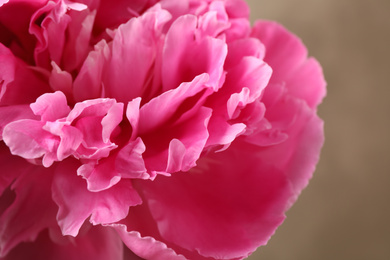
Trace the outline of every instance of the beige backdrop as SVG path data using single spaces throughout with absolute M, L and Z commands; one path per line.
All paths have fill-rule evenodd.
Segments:
M 287 214 L 287 219 L 272 238 L 267 246 L 259 248 L 249 259 L 280 260 L 385 260 L 390 259 L 390 129 L 390 65 L 390 0 L 249 0 L 252 21 L 259 18 L 276 20 L 283 24 L 301 38 L 308 47 L 310 55 L 316 57 L 323 66 L 328 86 L 328 94 L 318 112 L 325 121 L 326 142 L 322 152 L 321 160 L 310 184 L 293 207 Z

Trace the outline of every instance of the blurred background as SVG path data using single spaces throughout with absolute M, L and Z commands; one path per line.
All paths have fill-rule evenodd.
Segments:
M 320 116 L 324 119 L 326 140 L 322 151 L 321 160 L 310 184 L 303 192 L 297 202 L 287 214 L 287 219 L 265 247 L 260 247 L 248 260 L 383 260 L 390 259 L 390 78 L 390 0 L 384 0 L 259 0 L 248 0 L 251 10 L 252 22 L 258 18 L 278 21 L 301 38 L 308 48 L 310 56 L 316 57 L 322 65 L 328 85 L 328 95 L 319 109 Z

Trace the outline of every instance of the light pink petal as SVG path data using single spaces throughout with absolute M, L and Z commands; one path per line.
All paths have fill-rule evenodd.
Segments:
M 265 61 L 274 69 L 271 81 L 278 83 L 285 82 L 289 93 L 299 98 L 305 99 L 309 106 L 313 108 L 319 104 L 326 93 L 326 83 L 323 76 L 322 70 L 317 61 L 313 58 L 307 59 L 307 51 L 300 39 L 275 22 L 263 21 L 258 21 L 254 27 L 251 35 L 261 40 L 266 47 L 266 52 Z
M 0 107 L 0 140 L 3 140 L 2 136 L 4 127 L 8 124 L 14 121 L 16 121 L 22 119 L 39 119 L 39 117 L 33 114 L 33 113 L 29 105 L 15 105 L 11 106 L 8 106 Z
M 51 198 L 51 183 L 52 169 L 46 169 L 41 166 L 32 166 L 12 184 L 11 189 L 15 191 L 15 199 L 12 203 L 0 216 L 0 257 L 5 255 L 10 250 L 21 242 L 34 240 L 40 231 L 48 227 L 56 225 L 55 216 L 57 207 Z
M 217 90 L 223 82 L 224 77 L 223 66 L 227 53 L 227 47 L 224 41 L 209 37 L 197 37 L 197 17 L 192 15 L 183 15 L 174 22 L 167 33 L 164 47 L 162 69 L 162 77 L 163 91 L 176 88 L 183 82 L 190 82 L 197 76 L 205 73 L 209 74 L 209 80 L 208 84 Z
M 136 231 L 127 231 L 125 225 L 115 224 L 117 225 L 110 225 L 116 229 L 119 235 L 128 248 L 136 254 L 144 259 L 153 260 L 184 260 L 188 259 L 181 255 L 178 255 L 175 251 L 168 247 L 162 242 L 156 240 L 152 237 L 142 237 L 140 233 Z
M 159 10 L 152 12 L 148 12 L 138 18 L 134 18 L 130 20 L 125 24 L 121 25 L 115 32 L 111 50 L 111 56 L 105 65 L 106 66 L 103 81 L 106 95 L 115 98 L 119 101 L 128 101 L 142 95 L 154 73 L 154 64 L 159 48 L 162 48 L 160 41 L 162 34 L 162 27 L 171 17 L 167 11 L 163 10 Z
M 9 2 L 9 0 L 0 0 L 0 7 Z
M 134 140 L 138 134 L 139 112 L 141 100 L 141 97 L 138 97 L 129 102 L 128 102 L 126 110 L 126 116 L 129 122 L 132 129 L 131 135 L 131 139 Z
M 85 260 L 89 259 L 98 260 L 124 260 L 123 255 L 123 244 L 120 238 L 114 229 L 97 226 L 90 229 L 74 238 L 62 237 L 60 241 L 53 241 L 54 233 L 61 232 L 56 229 L 46 230 L 40 233 L 36 240 L 34 242 L 21 244 L 14 248 L 6 257 L 1 259 L 7 260 L 24 259 L 61 260 Z M 61 234 L 56 235 L 61 237 Z
M 245 132 L 246 125 L 242 123 L 231 124 L 227 122 L 226 118 L 219 116 L 212 116 L 208 126 L 208 130 L 210 135 L 207 141 L 206 147 L 220 146 L 222 145 L 225 150 L 230 143 L 234 141 L 236 137 Z
M 123 180 L 107 190 L 99 192 L 92 192 L 88 191 L 86 181 L 79 177 L 76 173 L 79 166 L 78 162 L 67 160 L 57 167 L 54 178 L 52 191 L 54 200 L 59 208 L 57 219 L 59 225 L 64 235 L 76 236 L 85 220 L 90 217 L 90 222 L 95 225 L 103 223 L 112 223 L 124 218 L 128 213 L 130 206 L 134 206 L 140 204 L 141 200 L 137 192 L 133 189 L 130 181 Z
M 43 129 L 44 123 L 39 121 L 33 120 L 25 119 L 10 123 L 4 128 L 3 135 L 3 139 L 5 143 L 9 148 L 12 154 L 20 156 L 26 159 L 37 159 L 43 157 L 43 163 L 45 167 L 49 167 L 53 162 L 57 160 L 57 156 L 56 154 L 58 146 L 60 142 L 60 138 L 51 134 Z
M 40 95 L 46 92 L 50 92 L 49 86 L 46 82 L 45 76 L 38 72 L 33 70 L 25 64 L 25 63 L 14 56 L 9 49 L 8 49 L 0 43 L 0 105 L 9 105 L 31 103 Z
M 82 165 L 77 171 L 78 174 L 87 180 L 88 190 L 96 192 L 108 189 L 119 182 L 123 178 L 127 178 L 131 179 L 136 178 L 147 179 L 150 177 L 147 173 L 142 155 L 145 150 L 145 146 L 139 137 L 135 141 L 131 141 L 118 152 L 110 155 L 110 157 L 101 159 L 98 163 L 91 162 L 91 163 Z
M 67 100 L 65 95 L 62 92 L 58 91 L 54 93 L 48 93 L 41 96 L 37 99 L 35 103 L 31 104 L 30 106 L 35 115 L 40 115 L 43 122 L 48 121 L 54 121 L 68 115 L 70 111 L 70 107 L 67 104 Z
M 67 117 L 66 121 L 79 130 L 83 135 L 82 145 L 77 150 L 76 157 L 91 159 L 98 159 L 108 156 L 109 152 L 117 147 L 117 145 L 111 142 L 110 137 L 113 132 L 122 120 L 123 114 L 123 103 L 118 103 L 113 99 L 95 99 L 93 100 L 87 100 L 81 103 L 77 103 Z

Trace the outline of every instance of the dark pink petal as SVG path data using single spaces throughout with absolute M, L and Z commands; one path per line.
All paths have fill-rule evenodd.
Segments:
M 75 37 L 71 34 L 69 38 L 70 41 L 66 41 L 66 33 L 72 18 L 68 13 L 68 11 L 79 12 L 85 10 L 88 6 L 78 3 L 73 3 L 69 1 L 61 1 L 55 2 L 49 1 L 46 5 L 37 11 L 32 18 L 29 31 L 31 34 L 35 35 L 38 41 L 34 54 L 35 60 L 38 66 L 49 69 L 51 61 L 53 61 L 60 66 L 63 65 L 62 60 L 66 44 L 72 42 Z M 73 34 L 82 27 L 74 23 L 75 30 L 71 30 Z M 82 46 L 79 50 L 84 50 L 86 56 L 85 46 Z M 44 16 L 43 20 L 40 22 L 38 21 Z M 74 61 L 77 57 L 73 57 Z
M 95 33 L 99 34 L 105 31 L 106 28 L 112 29 L 117 28 L 120 24 L 124 24 L 132 18 L 137 16 L 142 13 L 145 9 L 149 1 L 147 0 L 134 0 L 130 1 L 126 0 L 117 0 L 114 5 L 111 0 L 99 0 L 99 7 L 97 10 L 97 12 L 94 31 L 96 31 Z
M 57 219 L 59 225 L 64 235 L 77 236 L 80 228 L 86 219 L 90 217 L 90 221 L 93 225 L 116 222 L 125 217 L 128 213 L 130 206 L 134 206 L 140 204 L 141 200 L 136 191 L 133 189 L 130 181 L 122 180 L 110 189 L 99 192 L 94 192 L 88 191 L 86 183 L 82 178 L 76 175 L 77 169 L 80 165 L 75 161 L 69 160 L 63 162 L 57 167 L 54 178 L 52 191 L 54 200 L 59 208 Z
M 26 0 L 10 1 L 2 0 L 3 5 L 0 10 L 0 43 L 4 45 L 10 49 L 14 55 L 24 60 L 29 64 L 33 64 L 33 51 L 35 46 L 36 40 L 31 34 L 27 33 L 29 26 L 31 17 L 36 10 L 45 5 L 48 0 Z
M 42 94 L 50 91 L 49 87 L 45 80 L 45 76 L 39 72 L 34 70 L 26 65 L 25 63 L 14 56 L 9 49 L 8 49 L 0 43 L 0 105 L 12 105 L 30 103 L 34 102 L 37 97 Z
M 52 169 L 46 169 L 41 166 L 30 166 L 26 172 L 19 176 L 17 180 L 12 184 L 11 189 L 15 191 L 15 199 L 11 205 L 0 215 L 0 257 L 5 255 L 10 250 L 21 242 L 35 240 L 40 231 L 48 227 L 56 225 L 55 216 L 57 208 L 51 197 L 51 191 Z M 15 166 L 16 170 L 19 167 Z
M 2 168 L 0 176 L 0 197 L 4 191 L 10 186 L 13 181 L 24 173 L 29 171 L 35 166 L 29 163 L 24 159 L 20 157 L 11 155 L 8 147 L 2 142 L 0 144 L 0 164 Z
M 97 226 L 87 230 L 75 238 L 61 237 L 62 236 L 57 229 L 53 229 L 42 231 L 34 242 L 20 244 L 16 247 L 6 256 L 1 259 L 8 260 L 34 259 L 47 260 L 87 260 L 91 259 L 96 260 L 123 260 L 123 244 L 120 238 L 114 229 Z M 58 241 L 53 237 L 58 237 Z

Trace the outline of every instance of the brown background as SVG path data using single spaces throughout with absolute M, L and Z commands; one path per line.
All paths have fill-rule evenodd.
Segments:
M 326 79 L 328 83 L 328 95 L 320 107 L 319 114 L 325 121 L 326 142 L 322 152 L 321 159 L 311 183 L 304 191 L 298 201 L 287 214 L 287 219 L 272 238 L 267 246 L 259 248 L 249 259 L 280 260 L 385 260 L 390 259 L 390 102 L 390 65 L 390 0 L 248 0 L 251 7 L 251 15 L 252 21 L 259 18 L 276 20 L 298 35 L 308 47 L 310 55 L 316 57 L 323 66 Z

